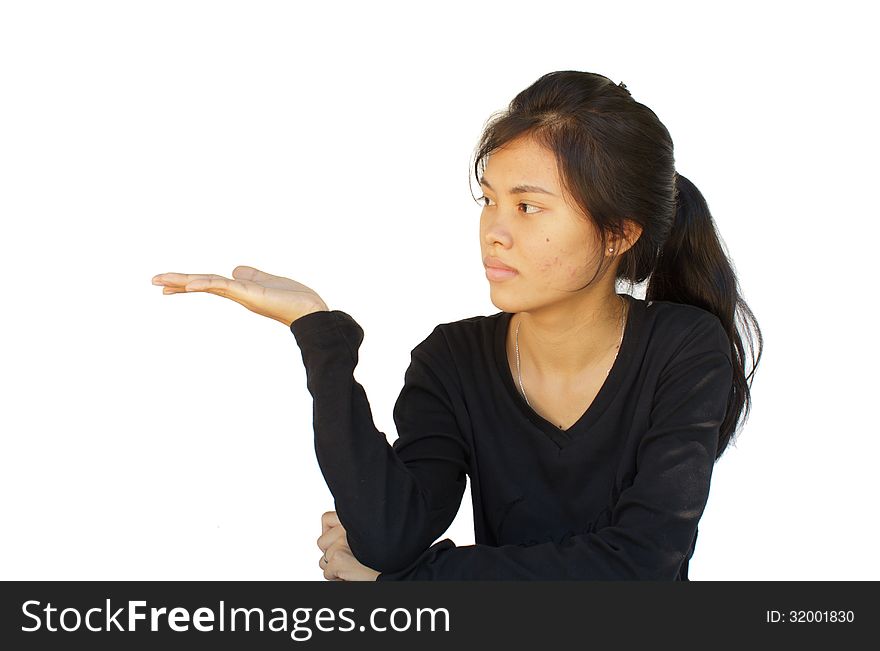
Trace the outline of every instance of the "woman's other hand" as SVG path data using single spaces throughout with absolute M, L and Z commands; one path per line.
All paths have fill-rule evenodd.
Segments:
M 239 303 L 251 311 L 278 321 L 289 327 L 295 320 L 309 313 L 328 310 L 327 305 L 314 290 L 294 280 L 269 274 L 248 266 L 237 266 L 232 273 L 232 279 L 213 274 L 202 274 L 164 273 L 153 277 L 152 284 L 163 286 L 163 294 L 171 294 L 189 292 L 207 292 L 228 298 Z
M 324 552 L 319 561 L 319 567 L 323 570 L 325 579 L 340 581 L 375 581 L 380 573 L 362 564 L 354 557 L 348 544 L 346 532 L 339 520 L 335 511 L 330 511 L 322 514 L 322 534 L 317 541 L 319 548 Z

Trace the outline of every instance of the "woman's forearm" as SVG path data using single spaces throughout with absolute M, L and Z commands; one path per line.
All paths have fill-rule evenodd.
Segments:
M 420 439 L 422 444 L 413 448 L 419 458 L 413 468 L 409 467 L 375 426 L 367 397 L 363 388 L 353 377 L 364 332 L 349 315 L 338 311 L 312 313 L 293 323 L 291 329 L 301 349 L 306 371 L 308 389 L 313 397 L 314 444 L 319 465 L 335 501 L 336 511 L 347 532 L 349 545 L 355 557 L 365 565 L 378 571 L 399 569 L 416 559 L 449 524 L 457 511 L 464 488 L 463 472 L 453 464 L 443 468 L 433 467 L 429 478 L 415 466 L 426 456 L 448 460 L 450 452 L 461 449 L 451 432 L 444 436 L 441 428 L 425 424 L 428 435 Z M 426 486 L 449 485 L 449 490 L 430 492 Z M 412 391 L 413 397 L 426 398 L 425 391 Z M 438 480 L 438 472 L 454 481 Z

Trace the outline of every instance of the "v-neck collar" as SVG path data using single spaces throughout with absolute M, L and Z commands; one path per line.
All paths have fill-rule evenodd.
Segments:
M 598 421 L 616 394 L 631 364 L 641 332 L 645 309 L 645 301 L 626 294 L 621 294 L 629 303 L 628 315 L 620 348 L 610 372 L 591 404 L 575 423 L 565 431 L 545 419 L 531 408 L 517 388 L 507 357 L 506 343 L 510 322 L 514 313 L 501 312 L 497 321 L 495 335 L 495 355 L 497 367 L 507 392 L 525 417 L 543 432 L 561 448 L 580 437 L 588 434 L 593 425 Z

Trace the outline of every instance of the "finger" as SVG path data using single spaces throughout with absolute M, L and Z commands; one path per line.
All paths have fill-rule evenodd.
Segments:
M 326 580 L 337 581 L 344 580 L 339 577 L 337 569 L 335 567 L 331 568 L 331 562 L 325 562 L 323 556 L 318 560 L 319 568 L 323 570 L 323 575 Z
M 189 290 L 184 286 L 173 286 L 167 285 L 163 287 L 163 294 L 189 293 L 196 293 L 193 291 Z M 233 300 L 237 300 L 231 297 L 229 297 Z
M 217 275 L 208 275 L 208 276 L 191 280 L 185 284 L 185 290 L 190 292 L 199 291 L 211 293 L 236 300 L 238 302 L 246 301 L 248 295 L 254 292 L 261 293 L 265 293 L 265 288 L 248 281 L 233 280 Z
M 216 274 L 188 274 L 166 273 L 154 277 L 153 283 L 164 284 L 163 294 L 202 292 L 210 293 L 228 298 L 250 309 L 248 298 L 253 298 L 253 294 L 265 294 L 265 288 L 248 281 L 231 280 Z
M 239 281 L 234 281 L 218 275 L 211 274 L 199 276 L 192 275 L 183 285 L 189 291 L 230 291 L 232 282 L 239 282 L 239 286 L 244 284 Z
M 189 282 L 196 279 L 211 277 L 211 274 L 186 274 L 170 272 L 154 276 L 152 280 L 153 284 L 162 285 L 184 286 Z
M 327 532 L 330 529 L 341 524 L 336 511 L 328 511 L 323 514 L 321 519 L 322 523 L 322 534 Z
M 271 274 L 250 266 L 244 265 L 239 265 L 233 269 L 232 274 L 233 278 L 255 281 L 268 280 L 289 280 L 289 279 Z
M 323 533 L 317 540 L 318 548 L 324 551 L 328 550 L 329 548 L 341 538 L 345 537 L 347 543 L 346 533 L 344 529 L 340 527 L 332 527 Z
M 326 567 L 324 569 L 324 578 L 329 581 L 345 581 L 341 578 L 336 574 L 336 570 L 331 570 Z
M 325 577 L 329 580 L 345 581 L 351 577 L 352 567 L 352 563 L 357 563 L 356 559 L 345 549 L 336 549 L 332 547 L 325 552 L 328 562 L 319 561 L 323 566 Z

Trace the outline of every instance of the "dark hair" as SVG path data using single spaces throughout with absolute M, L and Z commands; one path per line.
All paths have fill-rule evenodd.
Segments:
M 621 255 L 615 280 L 628 280 L 631 285 L 648 280 L 645 301 L 660 300 L 695 305 L 718 316 L 730 339 L 734 376 L 727 412 L 721 425 L 716 459 L 722 455 L 736 432 L 741 415 L 745 423 L 751 406 L 750 387 L 764 344 L 756 318 L 740 294 L 736 275 L 716 230 L 707 202 L 693 183 L 675 172 L 672 137 L 652 109 L 634 100 L 626 87 L 598 74 L 579 71 L 556 71 L 544 75 L 514 98 L 505 111 L 492 115 L 486 125 L 475 152 L 474 173 L 479 184 L 489 154 L 521 136 L 530 136 L 555 155 L 564 189 L 597 227 L 605 251 L 608 236 L 624 238 L 627 218 L 642 228 L 638 241 Z M 746 376 L 744 343 L 737 326 L 737 309 L 749 343 L 752 370 Z M 610 264 L 600 265 L 589 285 L 617 259 L 602 256 Z M 757 335 L 757 357 L 751 330 Z

